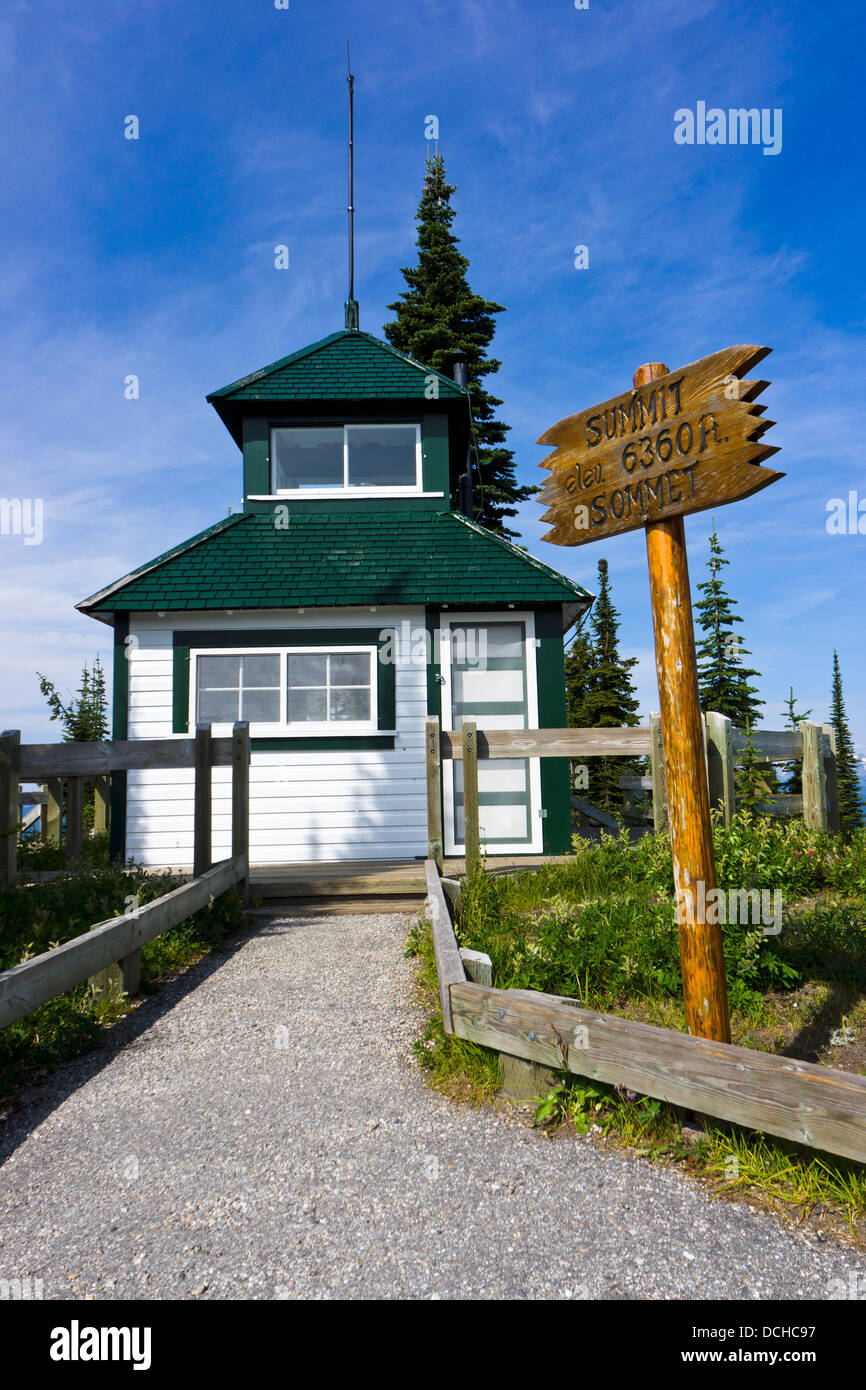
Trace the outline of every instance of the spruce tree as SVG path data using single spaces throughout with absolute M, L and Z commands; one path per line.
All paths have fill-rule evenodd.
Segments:
M 735 772 L 735 786 L 737 809 L 748 811 L 752 814 L 758 814 L 758 807 L 770 798 L 775 790 L 775 779 L 770 777 L 766 766 L 761 766 L 762 752 L 755 744 L 752 736 L 751 721 L 747 718 L 745 724 L 745 743 L 741 750 Z
M 705 711 L 714 711 L 728 716 L 739 729 L 760 719 L 760 707 L 763 703 L 757 696 L 757 688 L 750 684 L 750 678 L 760 675 L 759 671 L 743 666 L 742 657 L 749 654 L 734 631 L 734 625 L 744 621 L 735 611 L 736 601 L 729 596 L 719 572 L 729 563 L 725 558 L 713 523 L 708 564 L 711 578 L 699 585 L 698 590 L 703 596 L 695 606 L 699 625 L 705 635 L 697 644 L 700 707 Z
M 109 719 L 105 675 L 99 656 L 95 656 L 91 669 L 84 665 L 78 691 L 65 703 L 52 682 L 37 672 L 41 691 L 51 711 L 50 720 L 61 722 L 64 742 L 101 742 L 109 737 Z M 91 779 L 84 782 L 84 825 L 88 831 L 93 829 L 95 805 L 95 784 Z M 66 795 L 62 798 L 61 816 L 66 815 Z
M 573 638 L 565 653 L 565 669 L 567 726 L 571 728 L 587 728 L 590 723 L 588 697 L 595 668 L 595 659 L 588 615 L 584 614 L 578 621 Z M 589 791 L 589 766 L 592 760 L 587 759 L 584 764 L 573 760 L 571 765 L 573 790 L 582 796 L 587 796 Z
M 588 695 L 595 666 L 594 652 L 589 627 L 589 617 L 585 613 L 576 625 L 574 635 L 565 655 L 566 698 L 568 727 L 589 727 Z
M 797 703 L 791 686 L 786 702 L 785 717 L 786 727 L 799 733 L 800 722 L 811 718 L 813 710 L 797 711 Z M 802 759 L 796 759 L 783 765 L 786 776 L 785 793 L 795 795 L 802 795 Z
M 581 676 L 577 662 L 585 659 L 582 652 L 577 654 L 568 689 L 569 701 L 588 727 L 613 728 L 636 725 L 638 721 L 638 702 L 630 672 L 637 663 L 637 658 L 624 658 L 619 654 L 618 635 L 620 625 L 619 614 L 612 601 L 607 560 L 601 558 L 598 562 L 598 592 L 591 611 L 588 647 L 588 665 L 584 666 L 585 675 Z M 643 769 L 639 759 L 620 757 L 589 758 L 589 780 L 588 799 L 597 806 L 610 812 L 621 810 L 622 792 L 618 785 L 620 776 L 628 774 L 638 775 Z
M 40 682 L 40 689 L 50 708 L 52 721 L 59 721 L 63 727 L 63 741 L 74 742 L 104 741 L 108 736 L 109 728 L 107 699 L 104 672 L 98 655 L 89 669 L 85 662 L 78 693 L 65 704 L 53 683 L 37 672 Z
M 836 754 L 840 823 L 841 831 L 852 830 L 864 826 L 864 813 L 858 763 L 846 711 L 838 655 L 834 649 L 831 712 L 831 721 L 836 733 Z
M 450 200 L 457 187 L 447 182 L 444 160 L 438 153 L 427 158 L 425 181 L 416 217 L 418 258 L 416 266 L 400 268 L 408 286 L 397 301 L 387 307 L 397 316 L 382 329 L 389 344 L 421 363 L 450 375 L 448 357 L 458 349 L 466 353 L 477 467 L 474 471 L 474 518 L 479 524 L 508 537 L 517 534 L 506 527 L 505 518 L 516 516 L 516 504 L 532 496 L 539 489 L 517 485 L 513 452 L 503 446 L 508 428 L 494 416 L 502 401 L 483 389 L 482 378 L 497 371 L 502 363 L 485 355 L 496 330 L 494 315 L 504 312 L 504 306 L 472 293 L 467 278 L 469 260 L 458 250 L 459 240 L 450 230 L 456 213 Z M 459 505 L 459 475 L 465 471 L 463 460 L 452 466 L 451 506 Z

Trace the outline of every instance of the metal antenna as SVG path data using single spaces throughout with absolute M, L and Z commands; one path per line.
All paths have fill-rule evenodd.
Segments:
M 354 77 L 351 70 L 349 42 L 347 38 L 348 126 L 348 296 L 345 307 L 345 329 L 357 329 L 359 325 L 359 308 L 354 296 L 354 182 L 353 159 L 353 107 Z

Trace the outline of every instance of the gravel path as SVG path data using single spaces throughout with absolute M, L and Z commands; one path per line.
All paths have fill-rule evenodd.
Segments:
M 0 1278 L 41 1278 L 46 1298 L 695 1298 L 827 1298 L 830 1280 L 866 1273 L 866 1257 L 781 1227 L 771 1216 L 715 1201 L 677 1172 L 572 1136 L 553 1142 L 528 1129 L 525 1114 L 461 1106 L 430 1091 L 410 1055 L 418 1014 L 411 1001 L 414 964 L 401 958 L 407 919 L 394 915 L 270 918 L 229 952 L 208 958 L 124 1019 L 100 1051 L 70 1063 L 29 1091 L 0 1129 Z

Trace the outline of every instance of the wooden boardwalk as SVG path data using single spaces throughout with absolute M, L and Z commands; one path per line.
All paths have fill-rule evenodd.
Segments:
M 326 902 L 334 909 L 342 900 L 347 904 L 362 901 L 368 906 L 376 905 L 381 910 L 419 906 L 427 892 L 424 860 L 399 860 L 326 862 L 316 861 L 256 866 L 251 868 L 251 897 L 254 903 L 260 898 L 264 904 Z
M 345 899 L 355 901 L 368 898 L 384 903 L 393 899 L 402 905 L 423 900 L 427 891 L 424 859 L 402 860 L 358 860 L 338 862 L 308 861 L 251 867 L 251 896 L 269 904 L 279 902 Z M 543 863 L 567 863 L 573 856 L 510 855 L 488 857 L 485 861 L 486 870 L 494 873 L 536 867 Z M 465 860 L 461 857 L 447 857 L 444 868 L 446 876 L 459 877 L 465 873 Z

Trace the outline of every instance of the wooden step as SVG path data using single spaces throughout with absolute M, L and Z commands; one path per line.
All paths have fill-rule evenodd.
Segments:
M 426 879 L 423 861 L 350 861 L 343 863 L 317 863 L 253 866 L 251 877 L 252 894 L 266 901 L 326 898 L 423 898 L 426 893 Z

